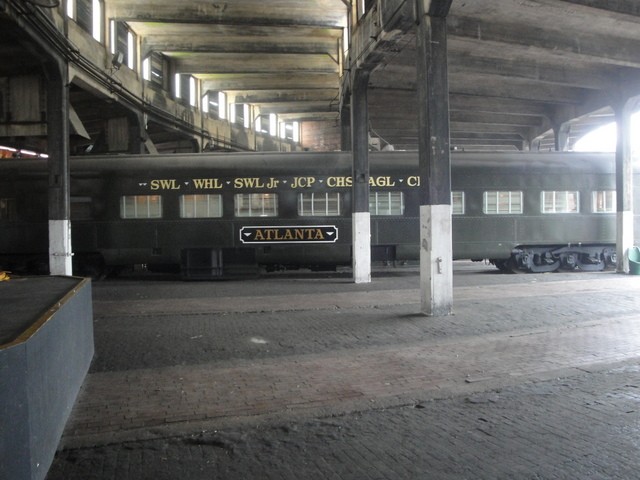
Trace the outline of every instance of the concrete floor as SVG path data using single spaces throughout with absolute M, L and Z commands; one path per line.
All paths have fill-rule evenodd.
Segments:
M 482 264 L 463 262 L 454 265 L 454 315 L 432 319 L 419 314 L 419 276 L 414 268 L 376 271 L 372 284 L 353 284 L 347 274 L 291 274 L 240 281 L 182 282 L 172 278 L 139 275 L 93 284 L 96 355 L 47 479 L 301 479 L 352 479 L 637 478 L 640 464 L 640 276 L 625 276 L 610 272 L 507 275 Z

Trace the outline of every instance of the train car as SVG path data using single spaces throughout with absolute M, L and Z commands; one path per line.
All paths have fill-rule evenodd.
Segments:
M 305 153 L 285 153 L 86 156 L 71 158 L 71 217 L 75 272 L 94 275 L 138 265 L 154 269 L 179 267 L 186 278 L 211 278 L 241 273 L 290 268 L 330 269 L 351 263 L 351 157 L 349 153 Z M 502 270 L 544 272 L 561 268 L 599 270 L 615 263 L 616 200 L 613 155 L 566 153 L 453 153 L 452 162 L 453 259 L 489 260 Z M 370 154 L 370 197 L 372 260 L 385 263 L 406 262 L 419 260 L 419 181 L 417 152 L 383 152 Z M 7 269 L 47 269 L 48 234 L 46 161 L 39 160 L 4 160 L 0 164 L 0 267 Z

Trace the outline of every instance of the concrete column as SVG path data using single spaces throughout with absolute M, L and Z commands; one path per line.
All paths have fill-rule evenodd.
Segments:
M 145 126 L 145 121 L 144 114 L 140 112 L 135 112 L 130 114 L 128 118 L 129 124 L 129 152 L 133 154 L 145 154 L 146 152 L 145 143 L 148 138 Z
M 351 128 L 353 159 L 352 214 L 352 223 L 353 275 L 355 283 L 369 283 L 371 279 L 371 234 L 369 204 L 368 118 L 367 90 L 368 88 L 369 72 L 358 68 L 354 75 L 351 98 Z
M 417 31 L 417 52 L 419 128 L 419 167 L 421 182 L 420 201 L 420 284 L 422 313 L 431 316 L 451 315 L 453 302 L 452 273 L 451 169 L 450 160 L 449 115 L 447 60 L 447 41 L 446 18 L 425 15 L 423 2 L 418 0 L 419 23 Z
M 348 105 L 343 105 L 340 112 L 341 126 L 340 124 L 341 132 L 341 151 L 351 151 L 351 113 L 350 109 Z
M 69 135 L 69 112 L 68 67 L 63 61 L 53 61 L 45 66 L 45 74 L 47 78 L 47 117 L 49 188 L 48 200 L 49 204 L 49 265 L 51 275 L 72 275 L 72 259 L 70 213 Z
M 554 146 L 556 152 L 563 152 L 567 150 L 568 146 L 570 129 L 570 124 L 567 122 L 559 124 L 554 124 L 553 128 L 554 138 Z
M 629 273 L 629 264 L 628 251 L 634 244 L 633 197 L 633 167 L 631 153 L 631 118 L 632 108 L 635 102 L 631 100 L 620 104 L 615 110 L 617 125 L 616 170 L 617 227 L 616 237 L 617 253 L 617 273 Z

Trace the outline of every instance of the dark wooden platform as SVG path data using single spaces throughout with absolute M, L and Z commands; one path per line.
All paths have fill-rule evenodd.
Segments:
M 0 316 L 0 347 L 19 339 L 23 334 L 27 334 L 38 321 L 45 314 L 83 281 L 83 278 L 69 277 L 59 277 L 41 276 L 39 277 L 13 277 L 8 281 L 0 282 L 0 308 L 2 312 Z
M 88 370 L 94 351 L 91 282 L 87 279 L 72 277 L 23 277 L 0 283 L 0 417 L 0 479 L 22 479 L 43 480 L 52 461 L 66 423 Z

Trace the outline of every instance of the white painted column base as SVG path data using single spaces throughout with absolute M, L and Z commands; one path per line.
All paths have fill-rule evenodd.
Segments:
M 354 283 L 371 283 L 371 233 L 370 212 L 356 212 L 352 214 L 352 227 L 353 257 L 352 262 Z
M 49 220 L 49 260 L 50 274 L 55 275 L 72 276 L 72 270 L 71 230 L 70 220 Z
M 616 271 L 619 273 L 629 273 L 629 258 L 628 254 L 629 250 L 634 244 L 634 220 L 632 211 L 624 211 L 622 212 L 617 212 L 617 231 L 616 240 L 617 248 L 616 252 L 617 258 L 617 262 Z
M 451 205 L 421 205 L 420 210 L 420 275 L 421 309 L 422 313 L 429 316 L 443 316 L 452 314 L 453 297 L 452 233 Z

